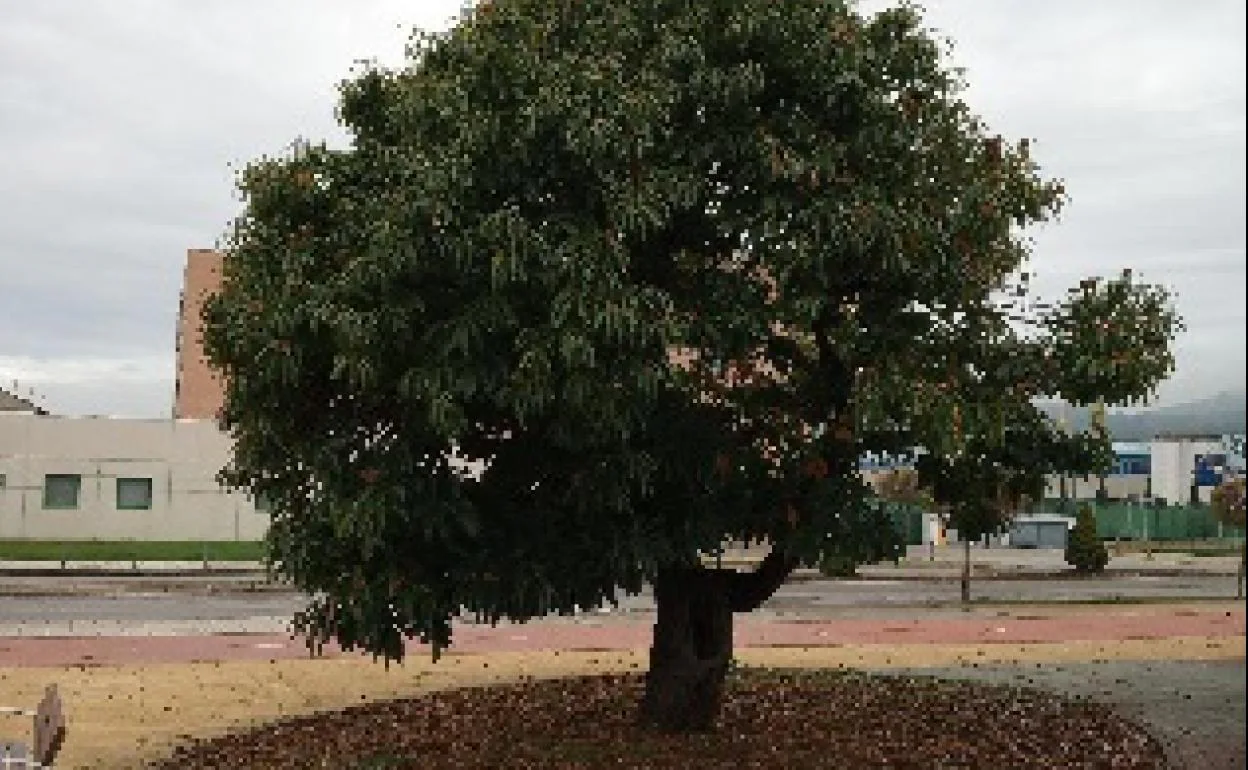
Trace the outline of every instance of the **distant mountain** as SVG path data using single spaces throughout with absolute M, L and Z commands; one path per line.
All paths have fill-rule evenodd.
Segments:
M 1145 408 L 1134 412 L 1115 412 L 1111 409 L 1107 415 L 1107 424 L 1113 441 L 1147 441 L 1159 434 L 1242 434 L 1246 432 L 1246 412 L 1245 401 L 1248 394 L 1244 390 L 1226 391 L 1198 401 L 1162 407 Z M 1065 408 L 1068 424 L 1075 431 L 1085 431 L 1090 423 L 1090 408 Z M 1058 402 L 1036 404 L 1049 417 L 1056 419 L 1062 414 L 1064 405 Z

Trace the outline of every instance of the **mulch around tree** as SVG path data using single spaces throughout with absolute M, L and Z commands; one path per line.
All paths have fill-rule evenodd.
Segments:
M 632 722 L 645 685 L 643 673 L 533 680 L 508 685 L 459 689 L 285 720 L 208 740 L 186 743 L 155 768 L 541 768 L 1053 768 L 1166 768 L 1163 746 L 1139 725 L 1118 716 L 1108 706 L 1033 690 L 931 678 L 870 675 L 846 671 L 739 668 L 729 675 L 721 717 L 714 733 L 689 736 L 658 736 L 641 731 Z

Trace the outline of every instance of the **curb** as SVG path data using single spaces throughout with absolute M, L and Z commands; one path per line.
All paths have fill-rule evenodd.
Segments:
M 16 568 L 6 567 L 0 569 L 0 577 L 100 577 L 177 578 L 216 576 L 262 576 L 266 575 L 265 570 L 247 567 L 240 568 L 218 567 L 191 569 L 158 569 L 146 568 L 138 569 L 124 568 L 116 569 L 93 567 L 68 567 L 64 568 L 46 567 Z
M 1229 572 L 1172 568 L 1141 569 L 1131 568 L 1109 569 L 1100 574 L 1080 575 L 1072 569 L 1062 570 L 1017 570 L 994 572 L 982 572 L 972 571 L 971 580 L 1011 581 L 1045 579 L 1094 580 L 1115 577 L 1191 577 L 1196 578 L 1219 577 L 1235 577 L 1236 572 Z M 951 573 L 947 570 L 942 570 L 930 576 L 909 574 L 891 576 L 886 574 L 877 573 L 860 575 L 850 579 L 868 580 L 960 581 L 962 572 Z
M 0 584 L 0 597 L 41 598 L 100 597 L 129 597 L 133 598 L 177 596 L 286 595 L 300 593 L 292 586 L 254 582 L 247 583 L 241 582 L 230 584 L 163 582 L 123 584 L 73 584 L 62 586 L 18 586 Z
M 147 562 L 140 566 L 105 566 L 98 564 L 55 566 L 47 562 L 5 562 L 0 559 L 0 577 L 90 577 L 187 578 L 216 576 L 233 577 L 252 576 L 265 577 L 266 571 L 262 565 L 248 562 L 220 563 L 210 566 L 189 566 L 184 563 L 169 567 L 154 566 L 155 562 Z M 886 563 L 859 566 L 858 578 L 900 580 L 910 579 L 925 580 L 933 578 L 919 573 L 930 573 L 937 578 L 947 576 L 960 577 L 963 564 L 959 562 L 924 562 L 894 566 Z M 1101 574 L 1131 576 L 1153 575 L 1164 576 L 1236 576 L 1237 566 L 1204 566 L 1150 565 L 1114 566 L 1110 564 Z M 1075 576 L 1074 568 L 1067 566 L 1001 566 L 972 562 L 972 577 L 999 579 Z M 725 569 L 748 570 L 761 561 L 756 559 L 724 559 L 719 564 Z M 803 575 L 820 577 L 819 570 L 811 568 L 797 568 L 790 577 L 800 579 Z M 714 566 L 715 560 L 705 560 L 704 566 Z

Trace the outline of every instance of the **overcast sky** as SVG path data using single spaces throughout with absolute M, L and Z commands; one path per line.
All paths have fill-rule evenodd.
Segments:
M 170 414 L 173 386 L 175 322 L 186 249 L 213 246 L 239 208 L 232 170 L 262 155 L 279 153 L 300 135 L 344 146 L 346 137 L 333 119 L 337 85 L 359 58 L 400 65 L 410 28 L 444 29 L 459 9 L 459 0 L 378 1 L 109 0 L 43 0 L 0 5 L 0 387 L 32 389 L 53 413 L 161 417 Z M 1034 288 L 1053 298 L 1084 275 L 1113 275 L 1123 266 L 1175 290 L 1189 329 L 1177 343 L 1178 373 L 1160 389 L 1159 405 L 1190 400 L 1245 385 L 1245 5 L 1243 0 L 1096 0 L 931 0 L 927 23 L 955 40 L 954 63 L 968 68 L 969 101 L 994 129 L 1012 138 L 1030 137 L 1046 173 L 1066 179 L 1073 203 L 1060 221 L 1035 232 Z

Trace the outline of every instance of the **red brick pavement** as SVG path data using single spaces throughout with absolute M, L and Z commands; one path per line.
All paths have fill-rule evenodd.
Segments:
M 855 619 L 807 621 L 763 621 L 743 619 L 736 624 L 734 644 L 739 647 L 795 646 L 808 647 L 862 644 L 915 644 L 1046 643 L 1079 640 L 1105 641 L 1177 637 L 1229 637 L 1245 635 L 1245 613 L 1177 611 L 1144 614 L 1136 616 L 1086 614 L 1037 619 L 997 618 L 886 620 Z M 100 665 L 226 660 L 289 659 L 308 655 L 303 639 L 293 639 L 287 634 L 240 634 L 187 637 L 0 637 L 0 667 L 23 666 Z M 608 621 L 601 624 L 541 623 L 487 627 L 465 625 L 456 628 L 451 653 L 468 654 L 546 650 L 615 650 L 648 648 L 651 638 L 651 622 Z M 428 647 L 410 641 L 407 654 L 427 654 Z M 325 656 L 357 655 L 328 644 Z

